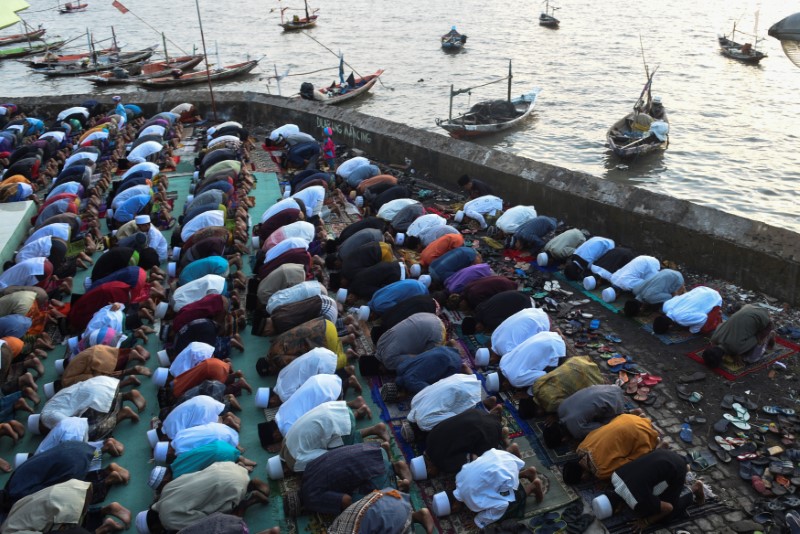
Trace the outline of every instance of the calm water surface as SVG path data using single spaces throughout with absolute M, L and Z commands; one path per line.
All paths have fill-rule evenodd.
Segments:
M 352 0 L 336 3 L 310 0 L 312 7 L 321 7 L 319 25 L 308 33 L 334 51 L 343 51 L 346 61 L 362 74 L 386 68 L 382 81 L 366 99 L 350 104 L 353 109 L 441 134 L 433 118 L 447 116 L 449 84 L 465 89 L 505 76 L 508 60 L 513 59 L 515 94 L 537 86 L 543 88 L 533 117 L 523 128 L 478 142 L 518 155 L 649 189 L 776 225 L 800 230 L 796 199 L 800 174 L 800 71 L 783 56 L 779 42 L 770 37 L 758 46 L 770 56 L 755 68 L 720 56 L 715 35 L 730 31 L 733 23 L 752 34 L 755 10 L 760 9 L 760 36 L 765 37 L 769 25 L 800 9 L 799 1 L 665 0 L 659 3 L 610 0 L 603 2 L 560 1 L 557 15 L 563 23 L 557 31 L 537 26 L 540 4 L 513 0 L 500 3 L 481 0 L 391 2 L 384 0 Z M 302 7 L 302 1 L 242 0 L 201 0 L 206 39 L 212 61 L 216 61 L 215 42 L 224 65 L 265 55 L 256 75 L 226 84 L 226 88 L 277 92 L 276 81 L 267 79 L 275 67 L 292 75 L 281 83 L 284 96 L 296 93 L 303 80 L 321 86 L 335 80 L 337 58 L 304 34 L 281 32 L 279 6 Z M 665 153 L 623 165 L 605 152 L 606 128 L 630 110 L 645 80 L 639 35 L 649 64 L 658 67 L 653 94 L 662 96 L 671 121 L 671 146 Z M 31 7 L 24 15 L 30 23 L 44 23 L 50 34 L 72 37 L 89 28 L 99 40 L 110 35 L 111 24 L 129 50 L 159 42 L 160 37 L 130 13 L 122 16 L 107 0 L 90 0 L 89 12 L 61 16 L 54 10 L 32 13 L 54 7 L 52 0 L 29 0 Z M 123 0 L 124 4 L 186 50 L 201 43 L 193 0 Z M 44 79 L 18 63 L 0 63 L 0 96 L 6 97 L 51 94 L 131 92 L 135 89 L 100 89 L 80 79 Z M 462 111 L 478 100 L 505 97 L 506 85 L 501 82 L 455 98 L 454 111 Z M 454 24 L 470 38 L 459 54 L 442 53 L 437 39 Z M 325 67 L 333 70 L 298 76 Z M 86 47 L 84 37 L 74 44 Z M 1 34 L 18 33 L 14 27 Z

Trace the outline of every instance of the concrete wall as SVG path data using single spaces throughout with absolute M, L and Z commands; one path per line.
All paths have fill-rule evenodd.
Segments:
M 247 92 L 215 92 L 219 120 L 233 119 L 251 125 L 276 125 L 295 122 L 303 131 L 319 136 L 325 126 L 333 126 L 335 141 L 364 150 L 371 158 L 387 163 L 403 163 L 407 157 L 416 171 L 433 182 L 452 189 L 458 176 L 467 173 L 491 183 L 498 195 L 513 202 L 535 205 L 539 212 L 564 219 L 570 225 L 584 227 L 594 234 L 605 235 L 640 252 L 682 263 L 693 269 L 778 298 L 793 304 L 800 304 L 800 241 L 798 234 L 779 228 L 641 189 L 505 153 L 337 107 L 323 106 L 310 102 Z M 182 102 L 194 102 L 202 112 L 211 109 L 208 93 L 203 91 L 181 92 L 138 93 L 132 99 L 149 113 L 168 109 Z M 67 105 L 85 100 L 85 95 L 10 100 L 22 105 L 26 113 L 52 116 Z

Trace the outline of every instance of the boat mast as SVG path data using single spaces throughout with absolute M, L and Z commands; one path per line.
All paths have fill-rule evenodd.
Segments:
M 508 82 L 508 90 L 507 95 L 509 103 L 511 100 L 511 85 L 513 76 L 512 71 L 512 62 L 513 61 L 509 60 Z
M 310 18 L 308 9 L 307 0 L 304 0 L 305 9 L 306 21 L 308 22 Z
M 451 85 L 450 95 L 449 110 L 449 117 L 448 122 L 452 122 L 452 109 L 453 105 L 454 87 L 452 83 Z
M 209 90 L 212 107 L 213 116 L 215 121 L 217 120 L 217 114 L 210 74 L 210 69 L 208 61 L 208 57 L 206 47 L 199 4 L 199 0 L 195 0 L 199 26 L 203 48 L 205 61 L 207 70 L 206 71 Z
M 164 53 L 166 62 L 169 63 L 169 58 L 167 49 L 166 40 L 164 32 L 161 33 L 162 38 L 162 42 L 164 47 Z

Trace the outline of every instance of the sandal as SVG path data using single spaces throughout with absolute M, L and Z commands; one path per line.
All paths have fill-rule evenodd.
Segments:
M 619 343 L 623 340 L 614 334 L 607 334 L 605 337 L 606 340 L 612 343 Z
M 635 396 L 632 399 L 639 402 L 643 402 L 647 400 L 650 389 L 651 388 L 643 386 L 638 389 Z
M 758 493 L 764 496 L 769 497 L 773 496 L 772 492 L 768 489 L 766 487 L 763 480 L 758 475 L 752 475 L 750 479 L 753 487 Z
M 796 411 L 790 408 L 784 408 L 780 406 L 771 405 L 769 406 L 765 406 L 761 409 L 766 413 L 772 415 L 783 415 L 788 416 L 795 415 Z
M 641 376 L 643 385 L 650 386 L 654 386 L 662 382 L 662 377 L 654 375 L 649 374 L 645 374 Z
M 688 423 L 684 423 L 680 431 L 679 436 L 684 442 L 692 444 L 693 439 L 693 432 L 690 425 Z M 635 396 L 633 400 L 638 400 Z M 641 388 L 644 389 L 646 388 Z
M 726 419 L 735 426 L 740 429 L 744 430 L 748 430 L 752 427 L 747 422 L 737 418 L 730 414 L 725 413 L 723 415 L 725 419 Z
M 708 421 L 705 417 L 693 415 L 689 416 L 684 419 L 685 423 L 694 424 L 704 424 Z
M 635 395 L 641 384 L 641 380 L 637 378 L 638 379 L 629 379 L 625 388 L 625 393 L 629 395 Z M 627 376 L 627 374 L 624 375 Z M 622 376 L 619 377 L 622 378 Z

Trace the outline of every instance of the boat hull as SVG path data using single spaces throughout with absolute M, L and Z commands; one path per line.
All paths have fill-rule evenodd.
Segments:
M 450 136 L 458 139 L 473 138 L 492 134 L 504 131 L 512 128 L 522 123 L 533 111 L 541 89 L 536 88 L 531 91 L 511 100 L 519 115 L 510 120 L 478 124 L 469 124 L 472 119 L 470 112 L 450 120 L 441 120 L 437 119 L 437 125 L 446 130 Z
M 322 88 L 318 90 L 323 96 L 324 100 L 314 100 L 325 105 L 338 105 L 358 98 L 363 96 L 370 91 L 373 86 L 378 82 L 380 76 L 385 72 L 381 69 L 372 74 L 355 80 L 356 84 L 362 84 L 344 94 L 329 97 L 330 88 Z M 336 84 L 336 89 L 340 88 L 340 84 Z
M 138 82 L 138 85 L 151 89 L 182 87 L 195 84 L 204 83 L 210 78 L 211 81 L 215 81 L 227 79 L 246 74 L 253 70 L 258 64 L 258 59 L 242 63 L 228 66 L 218 71 L 212 71 L 209 75 L 208 71 L 201 71 L 183 75 L 179 78 L 164 77 L 160 78 L 152 78 Z
M 635 113 L 630 113 L 618 121 L 608 130 L 606 138 L 608 147 L 617 158 L 624 159 L 633 159 L 651 153 L 665 151 L 670 143 L 668 139 L 661 141 L 654 137 L 649 142 L 643 142 L 645 132 L 635 131 L 628 126 L 629 122 L 635 115 Z M 658 119 L 668 123 L 666 113 L 663 118 Z
M 85 79 L 99 86 L 118 85 L 131 85 L 147 79 L 169 76 L 175 68 L 185 72 L 189 71 L 203 61 L 204 56 L 200 55 L 197 56 L 189 56 L 185 58 L 177 58 L 182 61 L 171 60 L 169 63 L 161 62 L 152 64 L 149 66 L 160 66 L 160 70 L 151 70 L 148 72 L 148 65 L 144 65 L 140 75 L 121 78 L 114 76 L 111 71 L 92 76 L 87 76 Z
M 302 19 L 297 22 L 288 22 L 279 24 L 285 32 L 298 31 L 310 28 L 316 26 L 318 15 L 313 15 L 307 19 Z
M 761 60 L 767 57 L 767 54 L 754 49 L 752 49 L 748 52 L 742 52 L 742 44 L 731 40 L 724 36 L 719 36 L 718 41 L 720 45 L 720 53 L 726 57 L 730 58 L 745 64 L 754 65 L 758 65 Z
M 38 40 L 46 34 L 46 29 L 39 29 L 31 32 L 3 37 L 0 37 L 0 46 L 3 46 L 16 43 L 25 42 L 31 40 Z
M 560 24 L 560 21 L 554 17 L 549 15 L 541 14 L 539 20 L 539 25 L 542 26 L 552 28 L 558 28 Z

